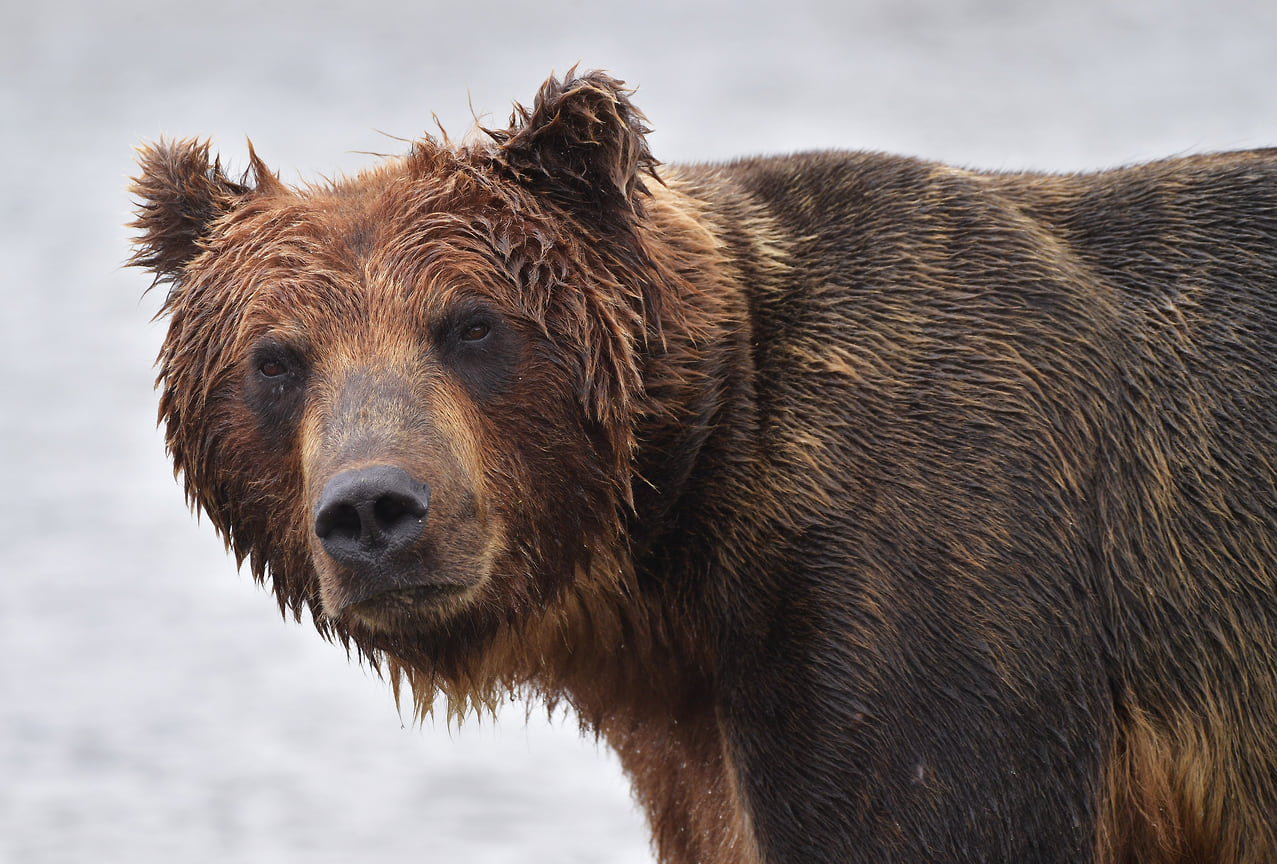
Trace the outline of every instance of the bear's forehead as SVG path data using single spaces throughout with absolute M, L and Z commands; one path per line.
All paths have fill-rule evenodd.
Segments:
M 245 323 L 262 330 L 291 323 L 312 335 L 346 329 L 374 317 L 409 329 L 445 319 L 462 303 L 485 298 L 510 313 L 528 314 L 527 282 L 539 281 L 528 273 L 548 266 L 561 273 L 562 260 L 554 267 L 556 240 L 508 198 L 493 193 L 496 184 L 478 183 L 472 174 L 415 176 L 403 164 L 321 186 L 281 187 L 250 201 L 228 219 L 220 236 L 198 264 L 199 281 L 236 295 L 247 313 Z
M 318 258 L 334 252 L 374 257 L 379 251 L 403 255 L 405 247 L 417 248 L 438 244 L 461 251 L 487 246 L 504 255 L 531 237 L 542 247 L 565 227 L 545 215 L 537 201 L 515 182 L 484 167 L 458 158 L 422 167 L 420 159 L 402 158 L 348 178 L 342 178 L 323 184 L 279 189 L 247 208 L 231 239 L 250 243 L 265 240 L 296 244 Z
M 319 275 L 329 270 L 442 266 L 455 257 L 458 266 L 473 266 L 475 255 L 488 259 L 508 254 L 512 236 L 529 233 L 515 226 L 523 217 L 508 200 L 460 177 L 439 175 L 415 176 L 402 166 L 393 171 L 381 170 L 325 185 L 282 189 L 251 201 L 228 219 L 214 246 L 214 264 L 225 264 L 215 259 L 232 259 L 236 264 L 286 271 L 309 270 Z

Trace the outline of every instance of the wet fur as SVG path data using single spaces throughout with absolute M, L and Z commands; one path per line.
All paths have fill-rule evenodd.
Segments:
M 424 139 L 404 158 L 328 186 L 288 189 L 253 154 L 249 177 L 229 179 L 201 142 L 164 142 L 142 150 L 135 261 L 168 287 L 169 333 L 160 358 L 161 417 L 188 494 L 282 604 L 408 683 L 422 711 L 441 690 L 459 714 L 517 689 L 569 704 L 619 752 L 665 862 L 955 861 L 1266 862 L 1277 856 L 1277 155 L 1271 151 L 1193 157 L 1091 175 L 982 174 L 880 154 L 831 153 L 659 169 L 647 148 L 645 122 L 616 80 L 597 73 L 547 82 L 531 108 L 463 148 Z M 322 480 L 369 452 L 438 483 L 439 518 L 464 527 L 431 554 L 485 576 L 435 624 L 392 615 L 376 624 L 325 612 L 353 576 L 327 563 L 309 528 Z M 521 354 L 459 371 L 430 353 L 458 297 L 478 290 L 510 325 Z M 246 365 L 271 333 L 311 353 L 296 389 L 253 394 Z

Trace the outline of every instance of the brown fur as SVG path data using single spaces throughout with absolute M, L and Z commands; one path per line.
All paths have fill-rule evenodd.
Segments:
M 987 175 L 876 154 L 820 154 L 656 170 L 643 119 L 616 80 L 594 73 L 546 82 L 533 106 L 465 147 L 424 140 L 406 157 L 330 185 L 288 189 L 252 154 L 249 176 L 232 181 L 198 141 L 162 143 L 142 150 L 136 262 L 168 285 L 169 333 L 160 357 L 161 417 L 188 495 L 280 601 L 406 684 L 422 712 L 441 690 L 459 715 L 518 690 L 568 704 L 621 755 L 663 861 L 710 864 L 852 860 L 1254 864 L 1277 860 L 1277 187 L 1277 156 L 1270 152 L 1195 157 L 1089 176 Z M 357 564 L 336 555 L 316 520 L 338 475 L 390 465 L 429 488 L 429 509 L 407 551 Z
M 1257 809 L 1247 788 L 1262 769 L 1236 750 L 1229 722 L 1219 717 L 1182 717 L 1168 730 L 1141 714 L 1127 721 L 1110 767 L 1107 808 L 1100 823 L 1099 860 L 1127 864 L 1231 864 L 1235 862 L 1272 861 L 1277 854 L 1273 844 L 1271 811 Z

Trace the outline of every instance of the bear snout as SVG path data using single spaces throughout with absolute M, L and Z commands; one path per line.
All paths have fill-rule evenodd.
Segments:
M 428 484 L 416 481 L 405 469 L 389 465 L 377 465 L 344 471 L 334 476 L 326 485 L 315 510 L 314 531 L 326 553 L 339 564 L 356 569 L 376 569 L 414 544 L 422 536 L 429 507 L 431 491 Z

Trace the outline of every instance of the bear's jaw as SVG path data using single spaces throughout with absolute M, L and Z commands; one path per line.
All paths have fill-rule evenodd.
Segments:
M 397 633 L 418 628 L 426 621 L 449 618 L 466 607 L 477 589 L 473 586 L 454 584 L 432 584 L 403 588 L 390 588 L 348 604 L 333 616 L 352 623 L 356 623 L 369 630 L 390 633 Z
M 500 519 L 489 519 L 482 525 L 475 520 L 437 520 L 446 524 L 432 525 L 430 517 L 424 517 L 425 527 L 421 537 L 398 555 L 371 557 L 364 562 L 334 560 L 317 536 L 312 540 L 311 555 L 319 579 L 320 597 L 325 615 L 333 620 L 360 623 L 366 630 L 399 633 L 427 630 L 464 613 L 478 602 L 478 596 L 491 581 L 493 565 L 503 546 Z

